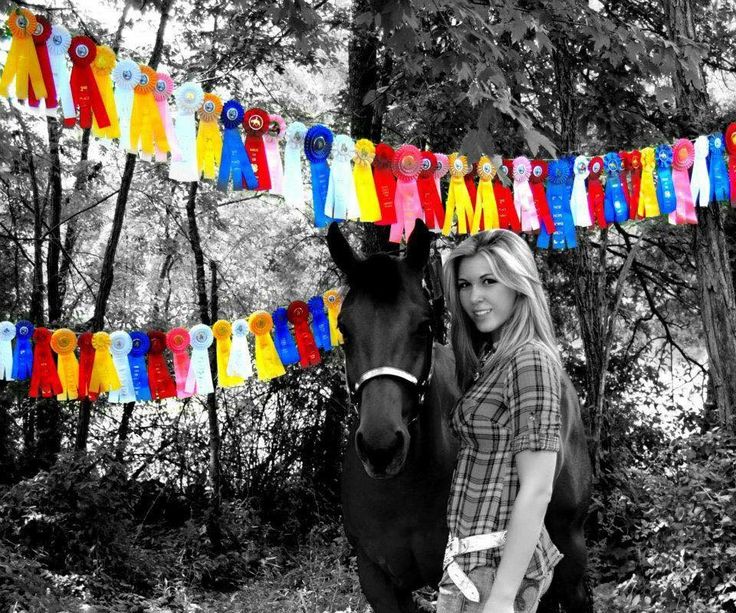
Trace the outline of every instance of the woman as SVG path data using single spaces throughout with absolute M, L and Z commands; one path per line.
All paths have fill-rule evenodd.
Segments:
M 551 541 L 543 522 L 552 491 L 560 433 L 561 365 L 547 303 L 531 251 L 521 237 L 505 229 L 474 234 L 454 250 L 444 265 L 445 290 L 451 315 L 451 331 L 457 374 L 463 395 L 453 411 L 451 425 L 461 444 L 448 505 L 448 523 L 450 535 L 436 613 L 534 613 L 551 580 L 554 567 L 563 557 Z

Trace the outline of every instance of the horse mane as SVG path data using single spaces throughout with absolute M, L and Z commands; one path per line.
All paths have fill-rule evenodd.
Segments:
M 349 279 L 350 288 L 358 288 L 365 291 L 372 297 L 381 302 L 392 302 L 398 295 L 402 286 L 402 278 L 399 265 L 399 260 L 385 253 L 378 253 L 356 263 L 355 269 Z

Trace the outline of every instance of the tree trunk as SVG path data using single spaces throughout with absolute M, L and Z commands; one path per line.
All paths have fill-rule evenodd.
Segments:
M 206 279 L 204 265 L 204 258 L 201 246 L 201 242 L 196 215 L 196 196 L 198 189 L 198 182 L 190 183 L 186 207 L 188 222 L 189 238 L 195 261 L 195 273 L 198 302 L 201 322 L 211 325 L 206 288 Z
M 61 316 L 61 309 L 59 280 L 59 260 L 61 249 L 61 230 L 60 226 L 61 218 L 62 199 L 61 170 L 59 152 L 60 127 L 56 118 L 48 117 L 47 122 L 50 162 L 48 182 L 50 187 L 49 200 L 49 241 L 47 261 L 47 293 L 48 317 L 50 325 L 58 324 Z

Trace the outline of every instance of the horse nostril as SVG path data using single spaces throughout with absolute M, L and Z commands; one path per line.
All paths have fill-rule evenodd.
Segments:
M 356 434 L 356 445 L 359 457 L 364 460 L 367 456 L 367 453 L 365 445 L 365 440 L 362 432 L 358 431 Z

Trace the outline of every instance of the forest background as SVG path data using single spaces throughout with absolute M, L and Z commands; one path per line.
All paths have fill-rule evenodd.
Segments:
M 221 2 L 206 0 L 96 1 L 19 3 L 140 62 L 169 71 L 177 83 L 197 79 L 208 90 L 310 125 L 321 121 L 337 132 L 398 145 L 407 141 L 436 151 L 542 156 L 630 149 L 723 130 L 736 116 L 735 4 L 729 1 L 660 0 L 475 2 L 464 0 Z M 342 384 L 342 354 L 337 349 L 319 367 L 181 402 L 115 405 L 27 399 L 27 384 L 0 382 L 0 611 L 365 611 L 352 555 L 339 523 L 339 465 L 352 420 Z M 580 394 L 596 471 L 594 505 L 587 525 L 591 556 L 590 582 L 600 611 L 736 611 L 736 446 L 734 442 L 736 387 L 735 213 L 729 206 L 715 205 L 698 211 L 698 227 L 670 227 L 664 218 L 578 233 L 578 250 L 535 254 L 551 303 L 566 367 Z M 164 328 L 239 317 L 312 296 L 340 283 L 320 231 L 313 229 L 309 210 L 288 210 L 279 197 L 253 193 L 221 194 L 208 185 L 169 182 L 167 165 L 143 162 L 79 129 L 63 130 L 56 119 L 30 116 L 2 100 L 0 113 L 0 318 L 82 330 Z M 356 247 L 367 253 L 391 248 L 375 226 L 343 224 Z M 432 288 L 439 260 L 457 239 L 439 238 L 427 276 Z M 431 611 L 429 588 L 416 599 Z

